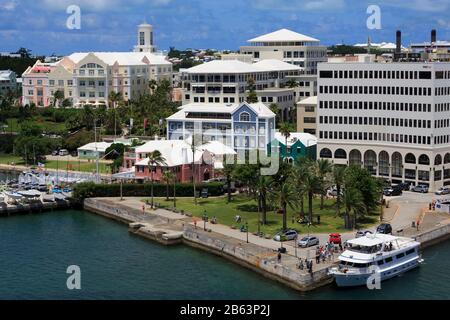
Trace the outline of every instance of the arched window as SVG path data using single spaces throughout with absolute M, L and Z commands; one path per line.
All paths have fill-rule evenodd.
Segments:
M 395 152 L 392 156 L 392 176 L 396 178 L 400 178 L 403 177 L 403 159 L 402 155 L 398 152 Z
M 358 150 L 352 150 L 349 155 L 349 165 L 351 166 L 355 165 L 357 166 L 361 166 L 362 158 L 361 152 Z
M 419 164 L 422 165 L 430 165 L 430 160 L 428 156 L 424 154 L 419 157 Z
M 341 149 L 337 149 L 335 152 L 335 159 L 347 159 L 347 154 L 345 150 Z
M 240 115 L 240 121 L 243 122 L 249 122 L 250 120 L 250 114 L 246 112 L 242 112 Z
M 385 151 L 381 151 L 379 155 L 379 175 L 382 176 L 389 176 L 389 171 L 390 161 L 389 154 Z
M 325 148 L 321 150 L 320 154 L 320 158 L 332 158 L 332 153 L 330 149 L 326 148 Z
M 405 158 L 405 163 L 410 164 L 416 164 L 416 158 L 412 153 L 408 153 Z
M 377 156 L 375 152 L 371 150 L 369 150 L 365 153 L 364 158 L 364 166 L 371 174 L 376 175 L 377 171 Z
M 435 165 L 442 165 L 442 156 L 440 155 L 436 155 L 435 160 Z
M 450 162 L 450 153 L 447 153 L 444 158 L 444 164 L 449 164 Z

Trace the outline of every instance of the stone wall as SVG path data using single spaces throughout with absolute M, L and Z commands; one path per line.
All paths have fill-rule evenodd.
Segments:
M 440 227 L 435 228 L 429 231 L 422 233 L 415 237 L 416 241 L 420 242 L 421 244 L 422 249 L 439 243 L 450 238 L 450 224 L 448 225 L 444 225 Z

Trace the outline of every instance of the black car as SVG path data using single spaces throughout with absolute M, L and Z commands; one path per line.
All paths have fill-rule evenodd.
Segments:
M 389 197 L 396 196 L 401 196 L 403 192 L 403 190 L 398 186 L 393 186 L 383 189 L 383 194 L 386 196 L 391 196 Z
M 384 234 L 392 234 L 392 226 L 389 224 L 384 223 L 384 224 L 379 225 L 377 229 L 377 233 Z
M 398 185 L 394 186 L 402 190 L 403 191 L 410 191 L 411 185 L 408 183 L 399 183 L 401 184 L 396 184 Z

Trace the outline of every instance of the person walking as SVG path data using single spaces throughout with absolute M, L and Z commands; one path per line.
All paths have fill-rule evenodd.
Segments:
M 281 259 L 282 257 L 280 251 L 278 254 L 278 263 L 281 263 Z

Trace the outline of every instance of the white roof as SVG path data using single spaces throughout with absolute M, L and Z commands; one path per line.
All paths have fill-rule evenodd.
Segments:
M 139 65 L 145 65 L 143 60 L 146 56 L 152 65 L 171 65 L 170 61 L 166 60 L 166 56 L 160 55 L 144 52 L 92 52 L 95 56 L 104 62 L 109 65 L 114 65 L 116 62 L 120 65 L 128 66 Z M 82 53 L 80 52 L 71 54 L 68 58 L 72 60 L 76 64 L 85 58 L 89 53 Z
M 286 29 L 280 29 L 280 30 L 260 36 L 253 39 L 248 40 L 248 42 L 319 42 L 319 40 L 299 33 Z
M 164 159 L 167 167 L 173 167 L 192 163 L 192 154 L 191 147 L 186 141 L 180 140 L 153 140 L 155 141 L 150 141 L 143 145 L 139 147 L 137 147 L 135 152 L 138 154 L 143 153 L 150 153 L 155 151 L 159 151 Z M 200 150 L 195 152 L 195 162 L 197 163 L 201 161 L 204 151 Z M 147 158 L 140 161 L 135 164 L 137 166 L 148 166 L 149 158 Z
M 284 71 L 294 71 L 303 70 L 300 67 L 277 60 L 273 59 L 268 59 L 266 60 L 262 60 L 258 62 L 253 64 L 247 63 L 237 60 L 215 60 L 187 69 L 185 72 L 192 74 L 205 73 L 215 74 L 232 73 L 252 73 L 261 72 Z
M 309 147 L 317 145 L 317 141 L 318 141 L 317 137 L 308 133 L 291 133 L 287 140 L 288 142 L 288 146 L 291 146 L 300 140 L 300 141 L 304 146 Z M 284 144 L 286 143 L 286 138 L 280 132 L 276 132 L 274 138 L 280 142 Z
M 13 71 L 9 70 L 0 70 L 0 80 L 4 81 L 8 81 L 11 80 L 11 77 L 13 73 Z
M 350 239 L 347 243 L 354 245 L 358 245 L 367 247 L 371 247 L 376 245 L 385 243 L 389 242 L 393 242 L 397 240 L 404 240 L 404 238 L 383 234 L 377 234 L 373 235 L 369 235 L 358 238 L 351 240 Z
M 238 109 L 245 104 L 251 108 L 259 117 L 264 118 L 270 118 L 275 117 L 275 114 L 264 104 L 260 102 L 253 104 L 244 103 L 239 104 L 235 104 L 197 103 L 193 103 L 182 106 L 178 112 L 167 118 L 167 120 L 182 120 L 186 119 L 186 114 L 190 112 L 197 112 L 224 113 L 232 115 Z M 224 118 L 219 121 L 226 121 Z
M 96 142 L 92 143 L 90 143 L 78 148 L 78 150 L 87 151 L 91 151 L 95 152 L 96 151 L 105 153 L 104 152 L 114 143 L 100 142 L 94 143 Z
M 237 153 L 231 148 L 218 141 L 211 141 L 199 147 L 199 149 L 207 151 L 214 155 L 236 155 Z
M 297 103 L 299 105 L 317 105 L 318 101 L 318 97 L 316 96 L 312 96 L 307 98 L 303 100 L 302 100 Z

